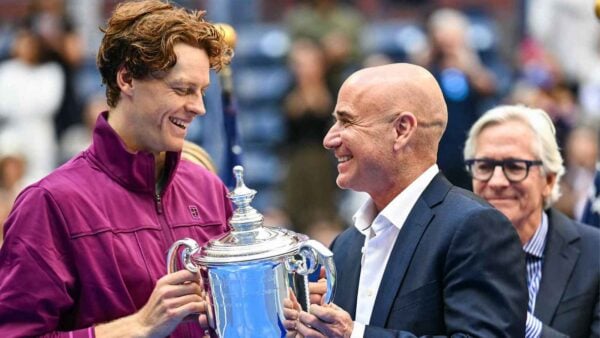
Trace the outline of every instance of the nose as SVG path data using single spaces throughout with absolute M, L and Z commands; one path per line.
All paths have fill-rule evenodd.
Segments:
M 501 166 L 496 166 L 491 177 L 488 182 L 488 185 L 492 187 L 504 187 L 509 185 L 510 183 L 506 177 Z
M 328 131 L 323 140 L 323 146 L 327 149 L 332 149 L 336 148 L 341 144 L 341 140 L 339 132 L 339 128 L 337 127 L 337 123 L 335 123 Z
M 205 107 L 203 100 L 203 96 L 202 95 L 198 95 L 198 96 L 193 95 L 187 102 L 185 107 L 186 111 L 187 111 L 196 115 L 201 115 L 199 116 L 205 115 L 206 112 Z

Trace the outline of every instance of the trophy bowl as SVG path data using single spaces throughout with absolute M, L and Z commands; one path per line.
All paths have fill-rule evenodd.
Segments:
M 327 280 L 327 291 L 323 298 L 325 303 L 331 303 L 335 290 L 336 272 L 332 252 L 320 243 L 305 236 L 283 228 L 265 227 L 263 223 L 263 216 L 249 204 L 257 193 L 243 184 L 243 167 L 237 166 L 233 169 L 236 180 L 236 187 L 228 196 L 235 206 L 235 211 L 229 222 L 232 230 L 228 234 L 210 241 L 204 246 L 200 247 L 194 239 L 186 238 L 177 241 L 170 247 L 167 258 L 168 272 L 173 273 L 180 266 L 193 272 L 200 271 L 203 287 L 207 294 L 208 309 L 207 314 L 212 336 L 225 338 L 250 337 L 285 337 L 287 332 L 283 325 L 283 301 L 293 296 L 306 312 L 309 308 L 308 275 L 314 272 L 320 265 L 325 268 Z

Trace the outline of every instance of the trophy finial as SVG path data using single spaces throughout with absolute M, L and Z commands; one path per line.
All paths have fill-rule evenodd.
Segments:
M 249 188 L 245 185 L 243 176 L 244 172 L 244 168 L 240 165 L 236 165 L 233 169 L 233 173 L 235 177 L 236 183 L 235 189 L 228 195 L 237 207 L 245 206 L 249 205 L 252 200 L 257 192 L 254 190 Z
M 263 216 L 254 209 L 250 204 L 258 191 L 249 188 L 245 185 L 243 177 L 244 169 L 241 165 L 237 165 L 232 169 L 236 180 L 236 185 L 234 190 L 230 192 L 228 196 L 235 206 L 235 210 L 230 222 L 233 228 L 238 231 L 243 231 L 255 228 L 261 225 L 263 218 Z
M 245 184 L 243 180 L 244 168 L 240 165 L 235 165 L 233 169 L 233 173 L 235 177 L 236 183 L 236 189 L 238 188 L 245 187 Z

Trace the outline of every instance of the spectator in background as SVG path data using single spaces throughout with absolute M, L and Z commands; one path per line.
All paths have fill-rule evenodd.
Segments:
M 200 146 L 190 141 L 185 140 L 183 145 L 181 157 L 183 159 L 199 165 L 205 168 L 216 175 L 218 172 L 217 168 L 209 154 Z
M 59 144 L 59 162 L 64 163 L 77 154 L 86 148 L 91 144 L 93 131 L 97 119 L 99 114 L 109 109 L 104 95 L 98 94 L 89 97 L 82 112 L 82 123 L 74 124 L 70 125 L 62 134 Z
M 294 85 L 284 99 L 284 109 L 287 131 L 287 138 L 284 146 L 287 166 L 287 176 L 284 183 L 285 209 L 295 230 L 328 244 L 340 230 L 336 217 L 336 203 L 335 168 L 331 157 L 322 147 L 322 141 L 330 124 L 335 99 L 327 87 L 324 53 L 318 44 L 307 39 L 299 39 L 294 42 L 289 54 L 289 66 L 294 76 Z
M 533 107 L 538 107 L 546 112 L 551 118 L 556 129 L 556 137 L 560 149 L 564 149 L 567 136 L 580 117 L 579 110 L 575 97 L 565 81 L 563 70 L 557 62 L 555 57 L 536 41 L 531 39 L 526 39 L 520 44 L 519 55 L 519 76 L 516 80 L 509 98 L 510 102 L 522 104 Z
M 567 137 L 564 150 L 566 166 L 565 174 L 563 178 L 560 182 L 561 195 L 554 206 L 570 217 L 578 220 L 582 219 L 586 202 L 590 196 L 594 194 L 593 187 L 596 170 L 596 164 L 598 160 L 598 136 L 596 131 L 591 126 L 583 124 L 572 129 Z
M 26 161 L 27 167 L 23 183 L 27 184 L 39 179 L 54 169 L 57 163 L 57 145 L 53 120 L 57 112 L 64 93 L 64 76 L 58 64 L 54 62 L 42 62 L 44 52 L 40 36 L 35 33 L 28 24 L 24 24 L 17 30 L 12 48 L 13 58 L 0 64 L 0 148 L 17 149 Z
M 336 94 L 342 82 L 350 73 L 356 69 L 362 56 L 360 44 L 361 33 L 365 23 L 364 18 L 358 10 L 337 0 L 305 0 L 289 10 L 284 20 L 286 25 L 293 40 L 300 38 L 308 38 L 324 47 L 326 63 L 327 82 L 332 93 Z
M 586 224 L 588 224 L 597 228 L 600 228 L 600 168 L 597 167 L 596 172 L 595 172 L 593 184 L 589 187 L 588 191 L 588 195 L 583 211 L 580 221 Z
M 427 49 L 416 52 L 410 56 L 413 61 L 431 71 L 440 84 L 448 107 L 448 126 L 440 144 L 438 162 L 440 169 L 453 184 L 467 189 L 471 188 L 471 180 L 463 165 L 462 151 L 467 132 L 483 110 L 484 99 L 494 96 L 497 92 L 496 79 L 494 73 L 483 63 L 478 54 L 469 43 L 467 34 L 469 26 L 468 18 L 458 10 L 444 8 L 434 11 L 427 22 L 429 41 L 429 45 Z
M 501 106 L 488 111 L 471 128 L 464 150 L 465 162 L 473 179 L 474 192 L 489 202 L 509 218 L 519 235 L 526 257 L 529 299 L 525 337 L 570 337 L 575 338 L 600 337 L 600 261 L 598 256 L 600 245 L 600 230 L 574 221 L 551 207 L 560 195 L 559 182 L 564 170 L 551 119 L 543 110 L 527 108 L 523 106 Z M 505 254 L 501 250 L 498 255 Z
M 62 134 L 72 125 L 82 123 L 82 103 L 76 90 L 75 77 L 77 71 L 83 60 L 83 42 L 67 13 L 65 0 L 31 0 L 27 20 L 31 21 L 32 29 L 40 36 L 45 51 L 44 60 L 55 62 L 60 65 L 64 79 L 63 93 L 59 108 L 54 119 L 56 140 L 60 140 Z
M 594 0 L 528 0 L 526 12 L 527 25 L 529 37 L 545 48 L 556 60 L 565 76 L 565 83 L 582 107 L 582 112 L 586 118 L 600 118 L 600 25 L 597 18 L 594 14 Z
M 25 171 L 26 163 L 24 158 L 17 153 L 15 154 L 11 154 L 4 148 L 1 156 L 0 154 L 0 246 L 2 245 L 3 239 L 3 227 L 10 211 L 17 196 L 23 187 L 23 182 L 22 182 Z

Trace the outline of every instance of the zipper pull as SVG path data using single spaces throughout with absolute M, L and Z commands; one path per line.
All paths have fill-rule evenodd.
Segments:
M 159 194 L 157 192 L 155 195 L 155 203 L 156 209 L 158 214 L 162 214 L 163 212 L 163 210 L 161 198 Z

